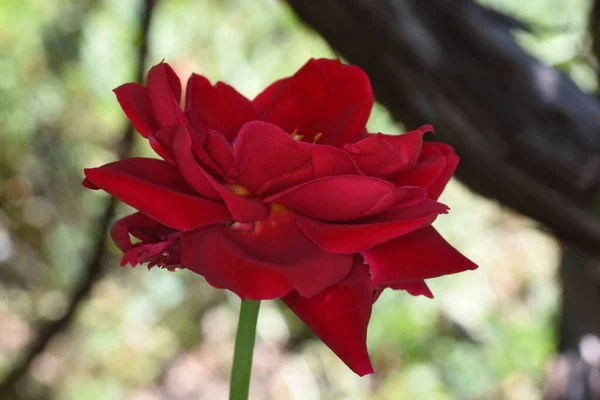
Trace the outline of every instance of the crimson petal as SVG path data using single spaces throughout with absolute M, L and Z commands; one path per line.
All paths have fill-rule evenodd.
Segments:
M 416 281 L 410 282 L 400 283 L 387 286 L 391 289 L 398 290 L 404 290 L 413 296 L 419 296 L 421 295 L 430 298 L 434 298 L 434 296 L 430 289 L 424 280 Z
M 204 77 L 193 73 L 188 82 L 186 92 L 186 104 L 185 113 L 193 127 L 197 130 L 202 131 L 215 130 L 225 137 L 228 142 L 232 142 L 242 125 L 247 122 L 258 118 L 258 113 L 253 103 L 230 86 L 222 82 L 213 85 Z
M 203 227 L 213 224 L 231 220 L 231 216 L 224 205 L 197 197 L 175 167 L 161 160 L 145 158 L 131 158 L 114 162 L 97 168 L 85 169 L 86 179 L 98 188 L 102 189 L 138 210 L 149 217 L 171 228 L 184 231 Z
M 465 257 L 447 242 L 443 238 L 433 227 L 431 226 L 400 236 L 361 253 L 371 268 L 372 280 L 375 285 L 390 285 L 410 282 L 476 269 L 477 265 Z
M 348 155 L 336 148 L 331 146 L 310 144 L 296 141 L 278 127 L 269 123 L 254 121 L 244 125 L 237 138 L 234 152 L 238 178 L 239 182 L 251 192 L 260 195 L 268 195 L 319 177 L 343 174 L 358 174 L 356 166 Z M 260 153 L 260 157 L 255 156 Z
M 121 107 L 132 124 L 136 131 L 138 131 L 142 136 L 147 137 L 159 128 L 155 120 L 147 89 L 143 85 L 136 83 L 128 83 L 118 87 L 113 90 Z
M 312 168 L 310 154 L 296 145 L 296 141 L 278 127 L 269 123 L 254 121 L 244 125 L 238 135 L 234 149 L 234 153 L 237 170 L 238 182 L 252 193 L 259 195 L 265 191 L 288 187 L 304 182 L 312 178 Z
M 173 144 L 173 151 L 176 163 L 179 170 L 183 177 L 194 190 L 201 195 L 207 198 L 220 201 L 221 197 L 219 193 L 205 175 L 203 170 L 196 161 L 192 152 L 192 140 L 190 135 L 185 126 L 179 126 Z
M 363 132 L 373 104 L 373 96 L 369 79 L 359 67 L 344 65 L 339 60 L 311 59 L 294 76 L 276 82 L 255 98 L 254 103 L 259 109 L 262 119 L 279 126 L 288 133 L 296 133 L 302 136 L 305 141 L 312 142 L 316 139 L 322 144 L 329 144 L 338 147 L 356 140 Z
M 147 87 L 151 104 L 156 120 L 161 127 L 165 127 L 182 124 L 186 122 L 184 115 L 180 107 L 181 95 L 181 84 L 179 79 L 171 67 L 167 63 L 161 62 L 150 69 L 147 76 Z
M 419 128 L 401 135 L 395 136 L 379 134 L 372 135 L 355 143 L 345 145 L 343 148 L 352 158 L 363 172 L 370 176 L 384 178 L 388 178 L 393 176 L 399 172 L 415 164 L 418 160 L 422 145 L 422 138 L 425 133 L 434 131 L 431 125 L 424 125 Z
M 366 344 L 367 329 L 372 309 L 373 288 L 369 278 L 368 268 L 363 265 L 356 265 L 348 276 L 341 282 L 310 298 L 306 298 L 294 291 L 282 299 L 286 305 L 349 367 L 356 373 L 361 376 L 372 373 L 373 369 L 369 357 Z
M 425 199 L 420 203 L 410 207 L 389 210 L 375 215 L 348 223 L 341 224 L 320 222 L 297 213 L 291 213 L 298 226 L 307 237 L 324 250 L 337 254 L 351 254 L 364 251 L 389 240 L 412 231 L 422 228 L 431 224 L 439 214 L 447 212 L 447 206 L 429 199 Z
M 111 238 L 120 250 L 126 251 L 135 246 L 131 239 L 130 233 L 141 240 L 149 242 L 157 242 L 163 240 L 176 231 L 157 222 L 138 212 L 124 217 L 116 221 L 111 228 L 110 233 Z
M 260 299 L 269 299 L 281 297 L 295 289 L 302 295 L 310 297 L 341 280 L 351 269 L 353 262 L 352 255 L 334 255 L 322 250 L 307 239 L 298 229 L 284 210 L 274 208 L 268 218 L 258 222 L 252 231 L 236 231 L 222 225 L 218 225 L 182 234 L 182 262 L 183 266 L 203 276 L 217 286 L 227 288 L 243 298 Z
M 398 188 L 387 181 L 362 175 L 343 175 L 316 179 L 291 188 L 266 198 L 265 202 L 275 202 L 292 208 L 312 218 L 325 221 L 349 221 L 378 213 L 394 206 L 403 207 L 411 206 L 421 201 L 426 196 L 426 192 L 421 188 L 415 187 L 406 187 Z
M 402 171 L 390 181 L 398 185 L 413 185 L 425 188 L 428 192 L 428 196 L 433 199 L 438 198 L 454 172 L 459 162 L 459 158 L 454 152 L 450 146 L 436 142 L 424 143 L 420 159 L 417 164 L 412 167 Z
M 204 196 L 212 199 L 224 201 L 232 215 L 233 219 L 240 222 L 253 222 L 265 218 L 268 214 L 269 207 L 260 199 L 238 196 L 218 182 L 197 163 L 193 156 L 191 146 L 191 138 L 187 130 L 182 126 L 177 134 L 174 146 L 174 150 L 178 167 L 183 176 L 190 185 L 199 193 Z
M 236 170 L 232 145 L 228 142 L 225 139 L 220 133 L 210 129 L 205 137 L 204 146 L 204 150 L 213 163 L 209 162 L 209 165 L 214 165 L 215 170 L 224 178 L 233 181 L 236 176 Z M 203 159 L 205 158 L 201 157 L 199 158 Z

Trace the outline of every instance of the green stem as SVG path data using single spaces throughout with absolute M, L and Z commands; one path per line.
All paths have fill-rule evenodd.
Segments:
M 247 400 L 248 398 L 252 361 L 256 331 L 256 327 L 260 304 L 260 301 L 247 299 L 242 301 L 241 306 L 237 331 L 230 385 L 230 391 L 229 400 Z

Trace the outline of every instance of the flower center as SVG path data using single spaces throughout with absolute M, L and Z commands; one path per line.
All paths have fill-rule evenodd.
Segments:
M 304 138 L 304 135 L 298 133 L 298 130 L 296 129 L 291 133 L 290 137 L 295 140 L 300 141 Z M 317 133 L 313 138 L 312 143 L 314 144 L 322 137 L 323 133 Z
M 276 214 L 285 213 L 287 210 L 286 206 L 276 203 L 269 204 L 270 208 L 270 213 L 266 218 L 252 222 L 247 222 L 243 223 L 238 221 L 232 221 L 225 224 L 230 230 L 237 231 L 241 233 L 256 233 L 260 232 L 263 226 L 267 223 L 274 227 L 277 223 L 276 218 Z
M 251 222 L 243 223 L 236 221 L 234 221 L 228 225 L 229 230 L 244 232 L 250 232 L 254 230 L 255 226 L 255 222 Z
M 248 197 L 250 196 L 250 192 L 244 187 L 240 185 L 236 184 L 232 184 L 230 185 L 226 185 L 226 186 L 230 191 L 236 195 L 243 197 Z

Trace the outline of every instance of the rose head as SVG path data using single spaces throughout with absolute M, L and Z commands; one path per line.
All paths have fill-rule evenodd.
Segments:
M 193 74 L 188 81 L 183 111 L 180 105 L 182 93 L 180 81 L 169 65 L 161 62 L 149 71 L 146 86 L 130 82 L 114 90 L 117 98 L 136 130 L 145 137 L 161 159 L 129 158 L 85 171 L 84 187 L 102 189 L 140 211 L 117 221 L 111 230 L 112 239 L 124 253 L 122 264 L 185 268 L 204 276 L 212 286 L 231 290 L 243 298 L 260 299 L 281 298 L 352 370 L 361 375 L 373 372 L 366 347 L 366 330 L 374 301 L 385 288 L 405 290 L 411 294 L 433 297 L 424 280 L 477 267 L 453 248 L 430 226 L 438 215 L 447 213 L 448 207 L 436 201 L 459 162 L 450 145 L 422 141 L 423 134 L 433 129 L 428 125 L 399 136 L 366 133 L 365 126 L 374 101 L 369 80 L 361 69 L 332 60 L 311 60 L 293 76 L 275 82 L 251 101 L 223 82 L 212 86 L 206 78 Z

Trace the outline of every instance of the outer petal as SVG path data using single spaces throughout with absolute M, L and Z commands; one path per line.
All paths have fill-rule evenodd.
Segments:
M 137 83 L 126 83 L 113 90 L 124 112 L 131 122 L 133 126 L 142 136 L 147 137 L 157 129 L 158 125 L 155 120 L 150 101 L 146 87 Z
M 408 187 L 398 188 L 386 181 L 376 178 L 365 176 L 342 175 L 342 176 L 319 178 L 289 189 L 266 198 L 265 202 L 275 202 L 292 208 L 312 218 L 325 221 L 347 221 L 357 219 L 375 214 L 394 206 L 403 207 L 411 206 L 418 203 L 426 197 L 426 193 L 423 189 L 416 187 Z
M 437 180 L 435 180 L 427 190 L 430 198 L 437 199 L 441 194 L 443 190 L 449 181 L 457 167 L 460 159 L 454 152 L 451 146 L 446 145 L 442 143 L 434 142 L 430 145 L 436 145 L 440 150 L 446 157 L 446 167 L 440 175 Z
M 355 165 L 346 153 L 330 146 L 316 145 L 296 141 L 278 127 L 269 123 L 254 121 L 244 125 L 237 138 L 234 150 L 238 181 L 252 193 L 260 195 L 273 193 L 322 176 L 341 174 L 356 174 L 357 170 Z
M 412 282 L 460 272 L 478 268 L 475 264 L 462 255 L 442 238 L 433 227 L 427 227 L 388 241 L 361 253 L 371 268 L 372 280 L 375 285 L 391 285 Z
M 319 133 L 323 135 L 317 140 L 322 144 L 328 144 L 340 147 L 346 143 L 355 141 L 363 132 L 373 104 L 373 96 L 369 79 L 359 67 L 345 65 L 337 60 L 313 59 L 303 66 L 293 77 L 275 82 L 255 99 L 254 103 L 259 109 L 263 120 L 276 124 L 289 133 L 296 133 L 303 136 L 303 141 L 312 142 Z
M 181 85 L 179 79 L 171 67 L 167 63 L 161 62 L 150 69 L 147 76 L 147 87 L 151 104 L 156 120 L 161 127 L 165 127 L 182 124 L 186 122 L 184 115 L 180 107 L 181 95 Z
M 373 303 L 375 303 L 383 292 L 385 289 L 402 290 L 407 291 L 410 295 L 415 296 L 424 296 L 430 298 L 434 298 L 433 294 L 429 288 L 424 280 L 416 281 L 376 287 L 373 294 Z
M 428 142 L 423 144 L 423 149 L 419 160 L 416 165 L 399 173 L 391 181 L 398 185 L 413 185 L 425 188 L 428 192 L 428 196 L 433 199 L 437 199 L 446 185 L 458 165 L 459 159 L 451 147 L 442 143 L 434 142 Z
M 221 196 L 206 176 L 203 169 L 199 166 L 194 157 L 192 150 L 192 141 L 188 131 L 184 126 L 180 126 L 177 130 L 173 144 L 173 152 L 177 167 L 185 180 L 197 193 L 204 197 L 215 200 L 220 200 Z
M 424 280 L 419 280 L 421 281 L 416 281 L 403 283 L 395 284 L 388 286 L 390 288 L 396 290 L 404 290 L 413 296 L 419 296 L 421 295 L 430 298 L 434 298 L 434 296 L 430 289 Z
M 209 198 L 224 201 L 232 215 L 233 219 L 240 222 L 253 222 L 265 218 L 269 213 L 269 208 L 261 199 L 238 196 L 218 182 L 197 163 L 193 156 L 191 146 L 191 138 L 187 130 L 182 126 L 177 134 L 174 144 L 174 151 L 178 167 L 183 176 L 193 189 L 202 195 Z
M 176 168 L 161 160 L 142 158 L 131 158 L 107 164 L 101 167 L 84 170 L 86 177 L 85 186 L 100 188 L 140 211 L 151 218 L 174 229 L 183 231 L 200 228 L 213 224 L 231 220 L 231 216 L 224 205 L 197 197 L 182 177 Z
M 142 241 L 149 242 L 158 242 L 166 239 L 176 233 L 176 231 L 157 222 L 138 212 L 122 218 L 116 221 L 111 228 L 110 233 L 111 238 L 120 250 L 126 251 L 135 246 L 131 239 L 130 233 Z
M 213 130 L 209 130 L 204 141 L 204 149 L 206 153 L 211 159 L 215 169 L 224 179 L 234 180 L 236 176 L 236 172 L 233 149 L 230 143 L 225 140 L 220 134 Z M 199 158 L 203 159 L 203 158 L 199 153 Z
M 353 159 L 361 170 L 368 175 L 387 179 L 393 176 L 399 172 L 413 165 L 417 162 L 422 146 L 422 137 L 427 132 L 433 132 L 431 125 L 424 125 L 417 129 L 398 136 L 385 135 L 381 134 L 372 135 L 355 143 L 344 145 L 343 150 L 350 154 Z
M 307 237 L 324 250 L 337 254 L 351 254 L 364 251 L 389 240 L 429 225 L 434 221 L 438 214 L 447 212 L 447 206 L 425 198 L 421 203 L 411 207 L 395 209 L 348 223 L 340 224 L 320 222 L 297 213 L 292 214 L 298 226 Z
M 282 299 L 286 305 L 329 347 L 338 355 L 342 361 L 356 373 L 361 376 L 372 373 L 373 369 L 367 352 L 366 339 L 368 323 L 371 315 L 373 292 L 373 288 L 369 278 L 368 268 L 363 265 L 356 265 L 351 273 L 341 282 L 310 298 L 305 298 L 294 291 Z
M 243 298 L 262 299 L 278 298 L 295 289 L 303 296 L 309 297 L 340 281 L 351 269 L 353 262 L 352 255 L 334 255 L 322 250 L 307 239 L 298 229 L 285 210 L 275 207 L 268 218 L 258 222 L 252 231 L 236 231 L 220 225 L 182 234 L 182 260 L 183 266 L 202 275 L 217 286 L 227 288 Z
M 188 81 L 186 92 L 186 109 L 185 113 L 194 129 L 206 131 L 213 129 L 223 135 L 228 142 L 232 142 L 243 124 L 249 121 L 258 119 L 258 113 L 253 103 L 238 92 L 233 87 L 221 82 L 213 85 L 203 76 L 193 74 Z
M 157 265 L 168 268 L 173 268 L 180 265 L 180 258 L 178 242 L 179 237 L 179 233 L 147 217 L 140 213 L 135 213 L 118 220 L 112 227 L 110 233 L 111 237 L 117 246 L 125 253 L 121 261 L 121 265 L 123 266 L 129 263 L 133 266 L 147 262 L 149 267 Z M 141 240 L 141 243 L 132 243 L 130 234 Z

